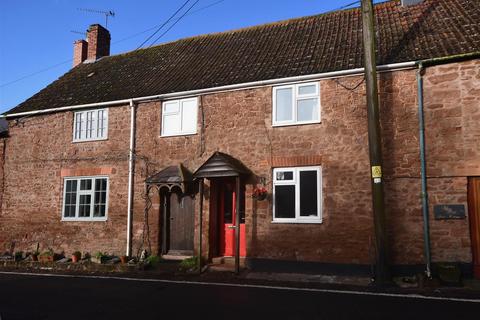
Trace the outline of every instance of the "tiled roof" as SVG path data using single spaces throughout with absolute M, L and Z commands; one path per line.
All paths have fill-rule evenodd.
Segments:
M 361 9 L 355 8 L 231 31 L 188 38 L 149 48 L 103 58 L 94 63 L 80 65 L 67 73 L 32 97 L 8 112 L 13 113 L 116 100 L 199 89 L 271 79 L 327 72 L 363 67 Z M 480 0 L 426 0 L 418 5 L 402 7 L 399 0 L 376 4 L 378 54 L 377 61 L 379 65 L 425 59 L 480 51 Z

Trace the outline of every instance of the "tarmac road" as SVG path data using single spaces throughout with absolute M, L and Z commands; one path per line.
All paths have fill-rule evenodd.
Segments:
M 480 319 L 480 300 L 431 298 L 365 293 L 332 292 L 319 290 L 291 289 L 272 287 L 186 283 L 144 279 L 136 280 L 84 277 L 70 277 L 9 274 L 0 274 L 0 320 L 26 319 L 30 320 L 41 319 L 207 319 L 385 319 Z

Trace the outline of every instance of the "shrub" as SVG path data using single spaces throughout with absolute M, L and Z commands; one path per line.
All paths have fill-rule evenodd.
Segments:
M 192 271 L 197 269 L 198 267 L 199 257 L 197 256 L 192 256 L 194 257 L 187 258 L 181 261 L 179 268 L 182 271 Z
M 150 255 L 152 256 L 149 256 L 145 259 L 145 263 L 153 267 L 156 267 L 162 260 L 163 259 L 159 256 L 155 255 Z

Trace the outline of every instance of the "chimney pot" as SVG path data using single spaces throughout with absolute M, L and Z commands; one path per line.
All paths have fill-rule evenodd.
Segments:
M 80 64 L 87 59 L 87 51 L 88 43 L 84 40 L 76 40 L 74 43 L 74 50 L 73 67 L 74 67 Z
M 87 56 L 87 60 L 94 61 L 104 56 L 109 56 L 110 52 L 110 43 L 111 37 L 109 31 L 100 25 L 99 24 L 91 25 L 87 31 L 87 37 L 88 45 Z

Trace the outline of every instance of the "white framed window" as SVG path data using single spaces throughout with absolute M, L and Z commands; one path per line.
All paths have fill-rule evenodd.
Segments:
M 273 90 L 273 99 L 272 125 L 276 126 L 297 125 L 301 124 L 320 123 L 320 105 L 319 82 L 310 82 L 274 87 Z
M 166 101 L 162 103 L 162 116 L 161 137 L 171 136 L 197 134 L 197 124 L 198 102 L 198 98 L 188 98 L 186 99 Z
M 108 135 L 108 109 L 97 109 L 93 110 L 78 111 L 74 113 L 73 140 L 74 142 L 78 142 L 99 140 L 103 140 L 107 139 Z
M 104 221 L 107 219 L 108 203 L 108 195 L 109 185 L 108 177 L 104 176 L 97 176 L 93 177 L 72 177 L 64 178 L 63 206 L 62 213 L 62 221 Z
M 308 167 L 276 168 L 273 171 L 273 222 L 280 223 L 322 223 L 322 171 L 320 166 Z

